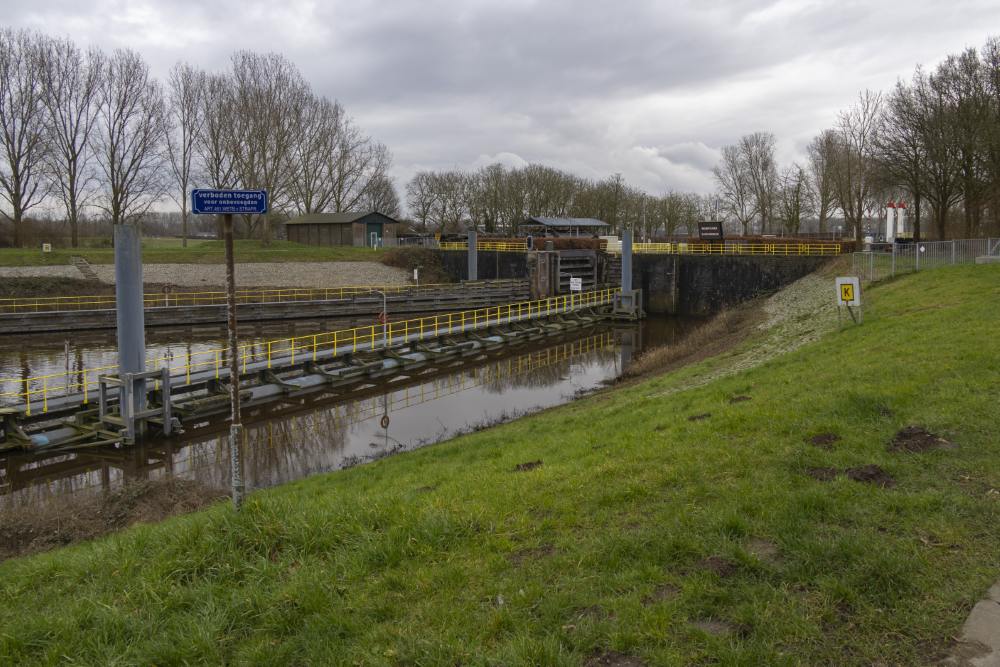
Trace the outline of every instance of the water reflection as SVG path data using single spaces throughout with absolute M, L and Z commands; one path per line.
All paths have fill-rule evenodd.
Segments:
M 457 370 L 443 371 L 434 376 L 390 382 L 353 394 L 350 400 L 320 395 L 246 412 L 244 473 L 248 488 L 263 488 L 442 440 L 481 424 L 501 421 L 523 413 L 563 403 L 618 376 L 624 366 L 644 345 L 675 342 L 688 327 L 684 321 L 660 322 L 652 320 L 641 326 L 599 328 L 542 347 L 482 360 Z M 0 506 L 41 502 L 47 498 L 114 489 L 127 480 L 152 480 L 176 477 L 195 480 L 214 487 L 229 488 L 229 457 L 225 421 L 209 421 L 186 425 L 187 431 L 182 437 L 128 448 L 98 448 L 39 459 L 27 454 L 12 454 L 0 460 Z

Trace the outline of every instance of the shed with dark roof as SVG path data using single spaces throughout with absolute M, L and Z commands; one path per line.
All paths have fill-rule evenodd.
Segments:
M 398 221 L 384 214 L 376 212 L 345 212 L 343 213 L 319 213 L 302 215 L 288 221 L 285 228 L 287 239 L 294 242 L 311 245 L 330 246 L 341 245 L 363 247 L 390 247 L 396 245 L 396 233 Z
M 605 232 L 611 225 L 600 220 L 591 218 L 571 218 L 536 216 L 528 219 L 521 229 L 530 233 L 546 236 L 597 236 Z

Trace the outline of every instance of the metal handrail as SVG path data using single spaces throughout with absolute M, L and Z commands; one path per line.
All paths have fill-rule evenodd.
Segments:
M 702 255 L 757 255 L 780 256 L 825 256 L 841 254 L 842 246 L 838 243 L 727 243 L 723 244 L 703 243 L 669 242 L 671 243 L 633 243 L 633 254 L 679 254 Z M 620 248 L 609 249 L 609 253 L 621 254 Z
M 513 252 L 526 252 L 528 249 L 526 241 L 477 241 L 477 250 L 486 251 Z M 441 242 L 438 247 L 442 250 L 468 250 L 468 242 Z
M 548 316 L 594 306 L 610 304 L 618 289 L 606 289 L 595 291 L 429 316 L 335 331 L 247 344 L 238 347 L 239 364 L 244 372 L 250 364 L 259 364 L 269 369 L 275 360 L 295 364 L 297 359 L 316 360 L 320 352 L 348 348 L 352 351 L 378 349 L 383 340 L 399 339 L 417 342 L 457 332 L 468 327 L 479 328 L 502 324 L 527 318 Z M 32 414 L 32 402 L 42 402 L 41 413 L 48 413 L 50 398 L 82 393 L 82 404 L 89 404 L 92 393 L 96 393 L 101 377 L 117 374 L 117 364 L 22 378 L 0 378 L 0 386 L 15 385 L 17 390 L 0 391 L 0 404 L 22 404 L 28 417 Z M 190 383 L 193 374 L 206 372 L 218 378 L 226 372 L 227 364 L 225 348 L 214 348 L 180 356 L 157 356 L 146 359 L 146 369 L 153 370 L 166 366 L 172 376 L 181 378 L 181 383 Z
M 523 280 L 494 280 L 461 283 L 431 283 L 419 285 L 348 286 L 323 288 L 246 288 L 237 290 L 237 304 L 278 303 L 300 301 L 337 300 L 377 291 L 393 294 L 446 289 L 479 289 L 508 286 L 523 282 Z M 103 295 L 38 297 L 16 297 L 0 298 L 0 314 L 9 314 L 25 312 L 55 312 L 89 310 L 106 310 L 115 308 L 115 294 Z M 144 304 L 145 308 L 211 305 L 226 305 L 226 295 L 225 291 L 205 291 L 201 292 L 169 292 L 144 294 Z

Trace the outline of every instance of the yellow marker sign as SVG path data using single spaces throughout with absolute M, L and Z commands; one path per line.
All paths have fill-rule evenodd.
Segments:
M 849 283 L 840 285 L 840 294 L 842 302 L 850 302 L 854 301 L 854 285 Z

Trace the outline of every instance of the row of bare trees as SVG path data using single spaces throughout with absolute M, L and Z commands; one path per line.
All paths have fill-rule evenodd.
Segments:
M 315 94 L 295 66 L 281 55 L 239 51 L 233 54 L 228 71 L 210 73 L 180 62 L 170 72 L 165 86 L 155 79 L 140 54 L 124 48 L 107 55 L 98 49 L 82 50 L 71 41 L 32 32 L 0 29 L 0 197 L 5 205 L 1 214 L 13 225 L 13 243 L 20 246 L 22 226 L 29 211 L 46 202 L 62 208 L 74 247 L 79 244 L 78 225 L 86 209 L 97 209 L 115 225 L 137 221 L 167 196 L 182 210 L 182 234 L 187 241 L 189 191 L 194 187 L 268 189 L 272 214 L 244 218 L 247 234 L 270 239 L 272 216 L 373 208 L 398 215 L 399 202 L 387 173 L 392 161 L 388 149 L 364 134 L 338 103 Z
M 930 73 L 918 67 L 910 82 L 899 81 L 889 93 L 864 91 L 852 106 L 840 114 L 835 126 L 820 133 L 808 146 L 806 165 L 794 165 L 779 172 L 774 161 L 774 135 L 762 131 L 745 136 L 735 145 L 725 147 L 715 174 L 727 215 L 747 230 L 795 232 L 804 216 L 816 217 L 820 231 L 825 231 L 836 214 L 858 240 L 883 216 L 887 200 L 907 199 L 915 238 L 921 238 L 923 221 L 929 209 L 934 237 L 1000 235 L 1000 38 L 990 38 L 981 50 L 971 49 L 948 57 Z
M 647 238 L 675 235 L 681 229 L 693 234 L 698 220 L 712 204 L 709 199 L 686 193 L 671 193 L 661 196 L 650 195 L 626 183 L 620 174 L 598 181 L 587 180 L 561 170 L 535 163 L 514 169 L 495 162 L 472 172 L 458 171 L 423 171 L 416 174 L 406 186 L 406 199 L 411 218 L 418 229 L 451 232 L 473 223 L 482 226 L 489 233 L 516 235 L 519 227 L 528 217 L 542 216 L 596 218 L 609 223 L 615 233 L 624 228 L 632 228 Z

